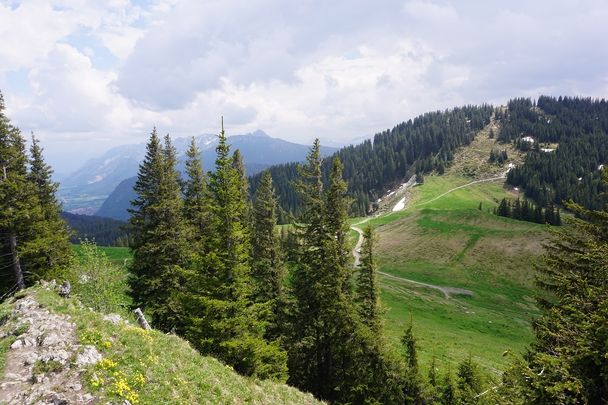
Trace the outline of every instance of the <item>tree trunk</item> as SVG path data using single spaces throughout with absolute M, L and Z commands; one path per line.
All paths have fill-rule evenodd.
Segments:
M 10 235 L 9 238 L 10 247 L 12 255 L 14 271 L 18 288 L 19 291 L 25 288 L 24 280 L 19 258 L 17 250 L 17 243 L 15 235 Z

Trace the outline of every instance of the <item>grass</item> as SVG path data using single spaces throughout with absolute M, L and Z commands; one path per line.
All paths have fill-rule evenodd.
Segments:
M 41 360 L 37 360 L 34 365 L 32 373 L 35 376 L 41 375 L 49 373 L 59 372 L 63 369 L 63 365 L 58 361 L 54 360 L 50 360 L 46 362 Z
M 132 255 L 129 247 L 114 247 L 98 246 L 98 249 L 105 254 L 112 263 L 120 266 L 125 267 L 132 259 Z M 72 247 L 75 253 L 80 257 L 82 256 L 82 249 L 81 245 L 76 244 L 72 244 Z
M 101 398 L 101 402 L 129 400 L 133 404 L 172 404 L 195 403 L 223 404 L 227 403 L 258 404 L 306 404 L 319 403 L 313 397 L 281 383 L 257 380 L 240 376 L 229 367 L 210 357 L 201 356 L 185 340 L 153 330 L 146 331 L 132 324 L 113 324 L 104 320 L 101 314 L 83 309 L 75 299 L 62 299 L 53 292 L 45 290 L 37 290 L 33 292 L 38 302 L 54 312 L 69 315 L 77 327 L 77 335 L 81 344 L 93 345 L 103 354 L 103 360 L 89 368 L 83 375 L 84 382 L 90 391 Z
M 414 189 L 410 204 L 406 210 L 369 220 L 377 229 L 379 240 L 377 253 L 381 271 L 399 277 L 440 286 L 463 288 L 473 292 L 473 296 L 453 295 L 448 299 L 439 291 L 384 276 L 380 277 L 382 303 L 386 308 L 386 330 L 395 345 L 411 320 L 418 342 L 420 359 L 424 369 L 434 355 L 445 368 L 449 364 L 454 370 L 457 363 L 470 355 L 489 373 L 496 375 L 507 366 L 508 358 L 501 356 L 505 350 L 523 351 L 533 338 L 529 322 L 539 313 L 534 305 L 533 264 L 542 252 L 542 242 L 548 237 L 545 226 L 498 217 L 490 213 L 501 199 L 510 193 L 500 182 L 475 184 L 434 199 L 447 191 L 472 180 L 453 174 L 442 176 L 428 176 L 424 184 Z M 477 209 L 482 202 L 482 210 Z

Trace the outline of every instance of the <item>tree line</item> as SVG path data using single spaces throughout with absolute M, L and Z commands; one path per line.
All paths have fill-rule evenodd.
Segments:
M 494 209 L 494 214 L 500 216 L 523 221 L 534 222 L 540 224 L 547 224 L 557 226 L 562 225 L 560 209 L 552 204 L 549 205 L 543 208 L 539 205 L 534 204 L 525 199 L 523 201 L 519 198 L 513 202 L 504 197 L 499 204 L 499 206 Z

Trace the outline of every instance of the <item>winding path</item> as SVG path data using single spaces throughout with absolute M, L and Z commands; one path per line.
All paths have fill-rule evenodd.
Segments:
M 440 291 L 443 293 L 445 298 L 448 299 L 453 295 L 460 295 L 471 296 L 475 295 L 472 291 L 460 288 L 441 286 L 420 282 L 379 271 L 378 274 L 388 278 Z M 363 220 L 350 226 L 351 229 L 357 232 L 359 236 L 356 244 L 352 252 L 354 259 L 354 267 L 359 267 L 361 259 L 360 249 L 364 240 L 363 230 L 358 226 L 363 224 L 375 217 L 368 217 Z M 416 204 L 414 206 L 424 205 L 437 200 L 457 190 L 468 187 L 475 184 L 500 180 L 506 178 L 506 171 L 503 175 L 491 178 L 473 181 L 469 183 L 451 189 L 429 200 L 422 203 Z
M 462 189 L 468 187 L 472 185 L 486 182 L 490 182 L 499 180 L 506 179 L 506 173 L 503 175 L 491 178 L 473 181 L 469 183 L 453 188 L 431 199 L 421 203 L 415 204 L 412 206 L 418 206 L 427 204 L 435 201 L 457 190 Z

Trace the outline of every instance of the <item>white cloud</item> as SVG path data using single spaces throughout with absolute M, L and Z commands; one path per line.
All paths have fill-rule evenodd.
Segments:
M 49 142 L 97 140 L 108 145 L 138 141 L 147 136 L 152 125 L 179 136 L 216 131 L 222 113 L 232 134 L 262 128 L 270 134 L 305 143 L 315 137 L 344 142 L 380 131 L 423 112 L 466 103 L 505 102 L 509 97 L 545 93 L 608 96 L 608 50 L 603 42 L 608 35 L 608 4 L 600 0 L 564 2 L 514 0 L 507 3 L 410 0 L 387 0 L 380 5 L 361 0 L 327 2 L 316 0 L 286 4 L 278 0 L 225 1 L 159 0 L 143 7 L 126 0 L 102 2 L 91 0 L 36 0 L 0 6 L 0 85 L 20 90 L 6 94 L 10 114 L 26 132 L 33 128 Z

